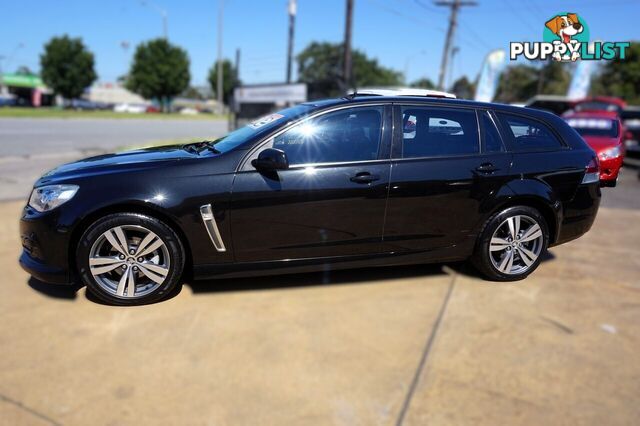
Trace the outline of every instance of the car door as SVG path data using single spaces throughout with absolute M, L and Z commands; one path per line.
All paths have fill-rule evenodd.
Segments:
M 496 127 L 493 115 L 489 111 L 463 107 L 440 105 L 436 106 L 396 105 L 394 109 L 395 128 L 392 152 L 392 169 L 384 238 L 384 250 L 393 252 L 414 251 L 429 251 L 447 248 L 465 249 L 461 245 L 471 244 L 487 202 L 504 185 L 510 172 L 511 156 L 505 149 Z
M 234 180 L 232 195 L 231 226 L 235 261 L 244 262 L 356 255 L 376 253 L 381 250 L 384 215 L 390 173 L 391 107 L 380 104 L 344 107 L 320 113 L 274 135 L 255 149 L 241 166 Z M 271 173 L 261 173 L 251 166 L 251 160 L 262 150 L 271 147 L 285 151 L 290 168 Z

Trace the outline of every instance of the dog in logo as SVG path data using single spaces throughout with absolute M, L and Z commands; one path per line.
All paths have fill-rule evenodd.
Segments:
M 556 45 L 563 43 L 568 45 L 580 43 L 576 40 L 571 38 L 585 29 L 579 21 L 577 14 L 573 13 L 569 13 L 565 15 L 557 15 L 546 22 L 546 27 L 550 29 L 554 34 L 558 36 L 560 40 L 552 41 Z M 578 50 L 564 56 L 557 50 L 552 56 L 553 59 L 557 61 L 568 60 L 574 61 L 580 58 L 580 54 Z

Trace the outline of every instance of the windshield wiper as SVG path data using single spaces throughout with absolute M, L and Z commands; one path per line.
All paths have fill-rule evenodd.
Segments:
M 200 141 L 202 142 L 197 142 L 183 145 L 183 149 L 189 152 L 194 153 L 199 155 L 205 149 L 217 154 L 222 152 L 214 147 L 215 141 Z

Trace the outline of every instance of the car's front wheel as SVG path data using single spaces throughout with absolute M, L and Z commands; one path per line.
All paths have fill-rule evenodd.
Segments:
M 480 236 L 472 259 L 473 263 L 487 278 L 498 281 L 513 281 L 525 278 L 539 266 L 542 256 L 547 249 L 549 238 L 548 227 L 545 220 L 537 210 L 527 206 L 514 206 L 506 209 L 492 216 L 486 224 Z
M 162 299 L 178 284 L 183 270 L 185 259 L 184 249 L 179 238 L 173 230 L 161 221 L 152 217 L 135 213 L 116 213 L 101 218 L 88 227 L 79 241 L 76 254 L 78 273 L 90 292 L 104 302 L 117 305 L 135 305 L 151 303 Z

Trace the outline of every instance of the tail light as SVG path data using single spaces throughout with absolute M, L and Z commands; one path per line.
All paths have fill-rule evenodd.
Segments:
M 586 167 L 585 174 L 582 181 L 582 184 L 586 184 L 599 182 L 599 176 L 600 172 L 599 163 L 597 157 L 593 157 L 587 165 Z

